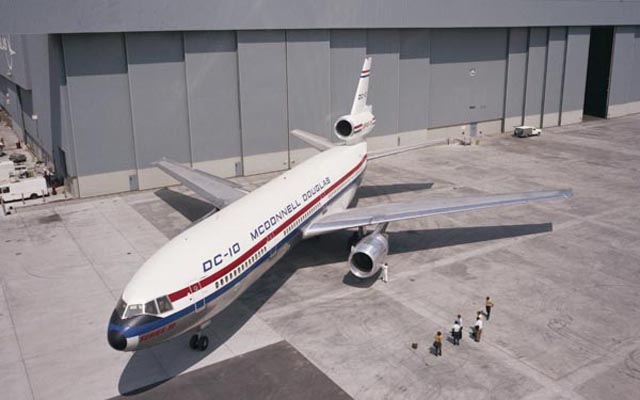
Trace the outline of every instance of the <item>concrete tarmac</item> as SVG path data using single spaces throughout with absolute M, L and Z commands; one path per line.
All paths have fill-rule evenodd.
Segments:
M 178 393 L 197 393 L 203 381 L 216 382 L 205 389 L 212 397 L 259 398 L 458 399 L 636 399 L 640 389 L 640 203 L 640 115 L 544 130 L 543 136 L 519 140 L 507 134 L 485 137 L 479 146 L 447 146 L 424 149 L 370 162 L 361 192 L 360 206 L 425 197 L 436 198 L 572 187 L 575 194 L 571 200 L 458 213 L 390 224 L 389 283 L 356 280 L 347 273 L 349 232 L 340 232 L 303 242 L 209 325 L 210 347 L 204 354 L 189 350 L 187 335 L 155 348 L 131 354 L 114 351 L 106 344 L 106 324 L 121 290 L 142 262 L 173 236 L 212 209 L 181 187 L 26 207 L 0 220 L 0 399 L 92 399 L 134 394 L 142 398 L 160 398 Z M 445 341 L 441 358 L 429 353 L 435 331 L 448 331 L 458 313 L 465 317 L 465 335 L 459 348 Z M 472 341 L 467 331 L 487 295 L 496 303 L 479 344 Z M 253 189 L 275 175 L 271 174 L 236 180 Z M 325 387 L 326 391 L 301 391 L 305 387 Z

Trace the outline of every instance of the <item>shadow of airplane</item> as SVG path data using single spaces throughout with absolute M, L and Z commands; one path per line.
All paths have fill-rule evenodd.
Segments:
M 150 349 L 138 351 L 132 356 L 121 375 L 118 387 L 120 393 L 127 396 L 145 392 L 170 380 L 191 367 L 216 350 L 245 325 L 245 324 L 298 269 L 347 261 L 349 250 L 348 244 L 352 231 L 339 231 L 332 234 L 303 241 L 293 248 L 287 255 L 268 271 L 232 304 L 213 318 L 205 332 L 210 338 L 209 348 L 203 352 L 192 351 L 188 345 L 189 334 L 185 334 Z M 389 232 L 389 240 L 390 254 L 399 254 L 422 250 L 501 239 L 548 232 L 552 231 L 552 223 L 417 230 Z M 347 273 L 341 282 L 355 287 L 364 288 L 370 287 L 376 281 L 376 277 L 361 282 Z M 158 371 L 158 362 L 163 366 Z
M 359 188 L 357 192 L 357 197 L 361 199 L 365 198 L 409 192 L 415 192 L 430 189 L 433 187 L 433 183 L 399 183 L 401 184 L 377 185 L 364 185 Z
M 216 209 L 212 204 L 194 197 L 166 188 L 161 188 L 153 193 L 181 214 L 191 222 L 195 222 L 207 215 L 216 210 Z

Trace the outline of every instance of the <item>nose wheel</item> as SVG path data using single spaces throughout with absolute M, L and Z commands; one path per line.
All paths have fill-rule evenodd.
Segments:
M 203 351 L 207 349 L 209 342 L 209 338 L 205 335 L 195 334 L 190 338 L 189 345 L 193 350 Z

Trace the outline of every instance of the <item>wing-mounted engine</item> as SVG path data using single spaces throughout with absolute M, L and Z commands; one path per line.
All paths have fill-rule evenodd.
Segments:
M 372 113 L 372 106 L 367 104 L 368 90 L 371 68 L 371 57 L 366 57 L 364 61 L 360 77 L 351 110 L 349 114 L 339 117 L 334 125 L 334 132 L 337 137 L 344 141 L 358 141 L 372 131 L 375 124 L 375 118 Z
M 387 235 L 376 230 L 375 232 L 366 236 L 353 246 L 349 258 L 349 264 L 351 273 L 357 277 L 364 279 L 374 276 L 380 269 L 388 253 L 388 242 Z

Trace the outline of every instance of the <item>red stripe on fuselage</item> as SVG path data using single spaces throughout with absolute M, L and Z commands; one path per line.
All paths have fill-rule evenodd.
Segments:
M 280 233 L 323 198 L 325 193 L 329 193 L 340 185 L 358 170 L 366 160 L 366 154 L 359 163 L 346 174 L 325 191 L 304 207 L 298 212 L 284 223 L 264 238 L 257 243 L 249 250 L 221 270 L 207 277 L 203 278 L 200 282 L 200 288 L 206 287 L 225 275 L 246 260 L 251 257 L 254 253 L 268 242 L 270 236 L 274 236 Z M 189 294 L 189 287 L 186 287 L 169 294 L 169 299 L 174 302 L 183 298 Z

